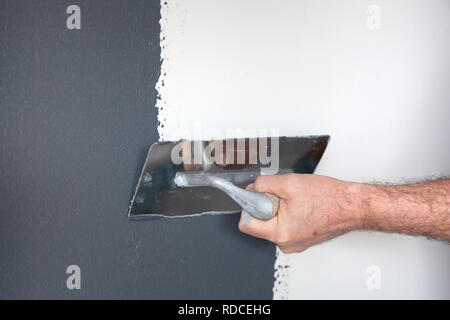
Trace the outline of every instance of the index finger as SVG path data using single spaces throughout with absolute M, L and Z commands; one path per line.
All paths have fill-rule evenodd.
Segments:
M 286 187 L 288 183 L 288 174 L 281 175 L 261 175 L 257 178 L 253 184 L 253 189 L 258 192 L 269 193 L 277 196 L 283 199 L 288 197 L 288 193 Z

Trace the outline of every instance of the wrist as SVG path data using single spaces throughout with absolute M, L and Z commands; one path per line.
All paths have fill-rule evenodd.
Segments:
M 367 222 L 368 211 L 367 200 L 367 195 L 369 194 L 368 187 L 370 186 L 362 183 L 348 182 L 344 182 L 344 192 L 345 202 L 344 214 L 345 218 L 348 223 L 350 229 L 353 230 L 364 229 Z

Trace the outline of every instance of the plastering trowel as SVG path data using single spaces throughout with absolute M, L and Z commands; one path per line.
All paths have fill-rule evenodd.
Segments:
M 234 213 L 244 209 L 255 218 L 266 220 L 275 215 L 278 209 L 279 198 L 275 195 L 244 190 L 245 186 L 253 182 L 260 174 L 313 173 L 327 146 L 329 136 L 323 136 L 259 138 L 206 141 L 193 141 L 183 140 L 175 142 L 159 142 L 152 145 L 148 153 L 128 214 L 130 218 L 138 218 L 187 216 L 208 213 Z

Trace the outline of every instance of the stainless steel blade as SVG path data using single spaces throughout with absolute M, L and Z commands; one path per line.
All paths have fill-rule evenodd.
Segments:
M 173 180 L 177 172 L 206 172 L 223 177 L 240 187 L 244 187 L 254 181 L 261 173 L 261 169 L 268 168 L 271 164 L 264 164 L 257 150 L 249 148 L 253 139 L 245 139 L 245 144 L 239 148 L 237 141 L 223 140 L 218 142 L 228 146 L 233 145 L 236 153 L 245 153 L 245 163 L 236 163 L 239 156 L 235 156 L 232 164 L 228 159 L 223 164 L 207 163 L 203 157 L 203 164 L 190 165 L 185 163 L 177 164 L 173 162 L 173 154 L 177 152 L 181 143 L 189 145 L 191 151 L 195 152 L 195 145 L 208 145 L 208 141 L 198 142 L 188 141 L 166 142 L 158 142 L 151 146 L 144 164 L 128 214 L 130 218 L 148 218 L 185 216 L 209 213 L 231 213 L 240 211 L 240 207 L 222 191 L 209 187 L 177 188 Z M 319 136 L 295 137 L 278 137 L 278 144 L 279 166 L 278 174 L 293 172 L 298 173 L 313 173 L 327 146 L 329 138 L 326 134 Z M 271 140 L 268 137 L 267 151 L 269 155 L 272 151 Z M 256 164 L 248 160 L 255 151 Z

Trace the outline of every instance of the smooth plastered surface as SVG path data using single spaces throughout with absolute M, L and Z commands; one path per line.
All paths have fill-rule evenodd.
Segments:
M 450 16 L 448 0 L 344 1 L 236 1 L 176 0 L 162 1 L 161 40 L 163 64 L 157 88 L 160 96 L 158 103 L 160 124 L 159 132 L 162 139 L 173 140 L 191 135 L 196 131 L 208 136 L 227 136 L 227 129 L 276 129 L 282 135 L 331 134 L 331 142 L 316 173 L 357 181 L 375 181 L 402 182 L 405 178 L 450 174 L 450 134 L 448 123 L 450 116 L 450 59 Z M 450 252 L 446 244 L 429 240 L 404 236 L 362 232 L 353 233 L 289 257 L 278 253 L 274 298 L 450 298 Z M 381 287 L 373 290 L 366 283 L 373 264 L 381 269 Z M 367 22 L 374 6 L 380 14 L 378 28 Z

